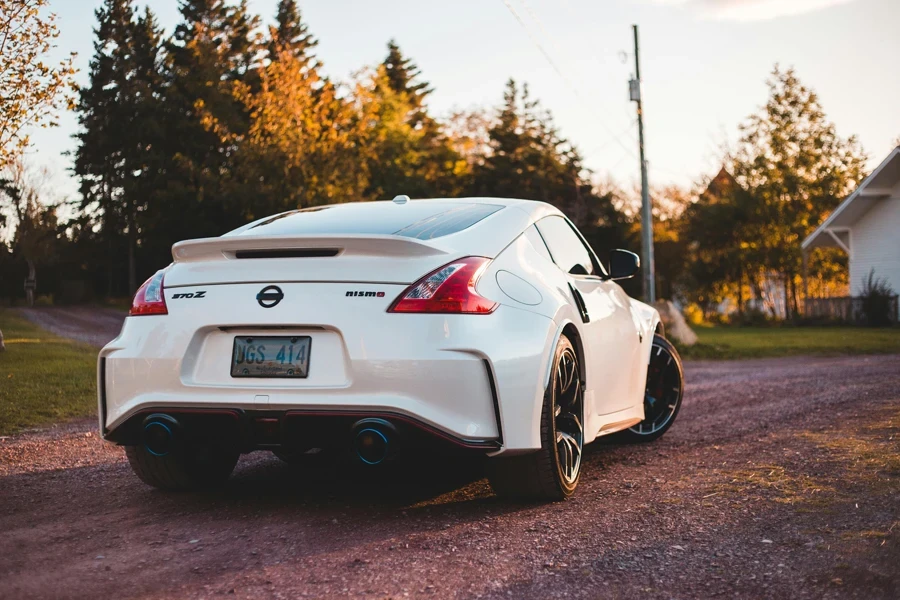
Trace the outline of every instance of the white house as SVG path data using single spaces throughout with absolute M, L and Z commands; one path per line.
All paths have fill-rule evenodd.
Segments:
M 801 243 L 804 252 L 816 247 L 837 247 L 845 251 L 849 258 L 849 279 L 851 296 L 859 296 L 863 281 L 873 269 L 876 277 L 887 281 L 896 293 L 900 293 L 900 146 L 898 146 L 887 157 L 832 213 L 817 229 Z

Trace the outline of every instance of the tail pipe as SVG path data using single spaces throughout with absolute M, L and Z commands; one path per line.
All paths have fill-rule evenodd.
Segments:
M 395 453 L 399 436 L 396 427 L 391 423 L 381 418 L 365 418 L 354 423 L 351 429 L 352 445 L 353 450 L 361 462 L 370 465 L 376 465 L 382 463 Z
M 175 451 L 182 438 L 182 427 L 178 420 L 167 414 L 156 413 L 147 416 L 142 423 L 141 440 L 147 451 L 156 456 L 166 456 Z

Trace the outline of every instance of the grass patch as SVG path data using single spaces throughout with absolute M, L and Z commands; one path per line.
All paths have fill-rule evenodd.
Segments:
M 0 353 L 0 435 L 10 434 L 24 428 L 54 422 L 73 417 L 90 415 L 96 411 L 96 364 L 97 350 L 87 345 L 61 338 L 43 330 L 8 310 L 0 309 L 0 329 L 4 336 L 6 351 Z
M 885 484 L 895 491 L 900 489 L 900 407 L 877 412 L 878 418 L 875 423 L 868 424 L 852 432 L 843 432 L 837 433 L 833 431 L 803 433 L 802 437 L 817 445 L 817 455 L 825 455 L 838 458 L 842 463 L 850 465 L 851 480 L 865 481 L 872 485 Z
M 802 442 L 802 446 L 784 443 L 802 451 L 802 455 L 816 458 L 791 465 L 769 464 L 749 464 L 742 468 L 718 471 L 723 480 L 716 488 L 716 492 L 747 499 L 754 498 L 795 505 L 803 513 L 807 509 L 822 510 L 838 503 L 846 503 L 878 495 L 895 497 L 900 489 L 900 407 L 891 407 L 873 414 L 874 422 L 816 432 L 805 431 L 792 434 L 793 442 Z M 886 537 L 897 524 L 896 521 L 888 531 L 869 530 L 847 533 L 851 537 Z
M 758 497 L 767 498 L 779 503 L 794 504 L 802 503 L 820 507 L 828 506 L 841 497 L 835 488 L 807 475 L 792 472 L 780 465 L 754 465 L 727 473 L 728 481 L 718 488 L 724 492 L 749 497 Z
M 716 327 L 699 327 L 695 329 L 699 339 L 698 344 L 690 347 L 678 347 L 682 357 L 690 359 L 732 359 L 774 357 L 798 355 L 840 355 L 900 353 L 900 328 L 824 327 Z

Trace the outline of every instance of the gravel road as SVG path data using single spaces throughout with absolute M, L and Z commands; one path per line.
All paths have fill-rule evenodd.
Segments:
M 46 307 L 24 308 L 18 309 L 19 314 L 36 324 L 55 334 L 73 339 L 99 347 L 103 346 L 118 335 L 126 316 L 125 312 L 108 308 L 80 306 L 70 307 Z
M 495 499 L 477 467 L 444 464 L 408 474 L 363 478 L 319 464 L 292 469 L 262 451 L 243 457 L 227 487 L 214 493 L 165 494 L 144 486 L 130 472 L 121 449 L 99 442 L 91 420 L 0 439 L 0 598 L 214 598 L 708 598 L 899 598 L 900 586 L 900 356 L 688 363 L 686 404 L 670 434 L 654 444 L 629 447 L 595 443 L 588 451 L 582 484 L 572 500 L 548 505 L 508 504 Z

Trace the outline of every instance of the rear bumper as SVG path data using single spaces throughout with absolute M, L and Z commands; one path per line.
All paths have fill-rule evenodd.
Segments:
M 477 451 L 484 453 L 496 452 L 501 445 L 495 440 L 473 440 L 459 439 L 413 417 L 381 411 L 261 410 L 244 410 L 224 408 L 201 408 L 161 407 L 143 408 L 130 416 L 114 430 L 107 434 L 106 439 L 119 445 L 138 445 L 142 443 L 145 418 L 162 414 L 174 418 L 183 430 L 181 435 L 188 440 L 205 439 L 219 445 L 231 446 L 245 452 L 261 449 L 279 450 L 289 453 L 306 451 L 312 448 L 344 450 L 352 445 L 353 425 L 362 419 L 377 418 L 389 422 L 398 432 L 397 444 L 410 450 Z
M 548 356 L 555 332 L 551 319 L 502 305 L 492 315 L 391 315 L 384 332 L 372 327 L 364 331 L 360 323 L 288 325 L 267 323 L 250 326 L 234 324 L 207 314 L 206 325 L 194 326 L 170 315 L 127 318 L 121 334 L 100 352 L 98 370 L 100 430 L 105 438 L 121 444 L 128 437 L 117 430 L 147 412 L 225 410 L 238 415 L 273 414 L 279 419 L 314 414 L 356 416 L 387 416 L 459 445 L 499 452 L 520 452 L 539 448 L 539 417 Z M 279 327 L 278 334 L 313 336 L 309 379 L 300 381 L 230 378 L 228 360 L 221 351 L 229 347 L 233 336 Z

